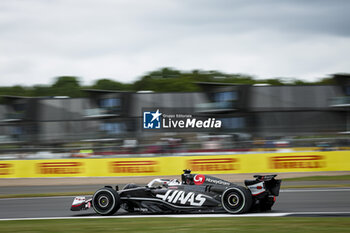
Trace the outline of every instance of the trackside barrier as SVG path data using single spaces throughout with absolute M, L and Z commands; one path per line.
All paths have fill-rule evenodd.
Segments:
M 203 156 L 166 157 L 128 158 L 92 159 L 70 159 L 48 160 L 16 160 L 0 161 L 0 178 L 22 178 L 55 177 L 91 177 L 114 176 L 146 176 L 169 175 L 177 175 L 181 173 L 183 169 L 190 169 L 195 173 L 217 174 L 240 173 L 257 173 L 296 172 L 327 171 L 345 171 L 350 170 L 350 151 L 332 151 L 330 152 L 310 152 L 246 154 Z

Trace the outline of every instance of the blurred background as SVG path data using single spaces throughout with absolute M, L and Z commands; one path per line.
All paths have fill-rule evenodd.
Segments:
M 327 150 L 346 150 L 349 145 L 350 120 L 349 111 L 350 101 L 349 48 L 350 32 L 348 27 L 350 2 L 341 0 L 331 2 L 323 0 L 313 1 L 235 1 L 160 1 L 154 0 L 132 1 L 53 1 L 32 0 L 28 1 L 1 1 L 0 6 L 0 103 L 0 159 L 95 157 L 161 156 L 173 154 L 242 153 L 273 151 L 281 152 Z M 198 132 L 148 132 L 141 129 L 142 108 L 185 108 L 194 116 L 209 116 L 223 121 L 223 129 Z
M 27 87 L 17 86 L 0 88 L 1 99 L 0 112 L 0 159 L 78 158 L 85 157 L 113 157 L 185 155 L 231 153 L 314 151 L 348 150 L 350 146 L 350 75 L 338 73 L 315 82 L 294 81 L 287 83 L 279 79 L 257 80 L 248 76 L 227 74 L 220 72 L 195 70 L 191 72 L 180 71 L 172 68 L 164 68 L 149 73 L 133 83 L 126 84 L 110 79 L 99 79 L 91 86 L 82 86 L 78 77 L 66 76 L 58 77 L 52 85 Z M 222 128 L 198 132 L 165 131 L 159 132 L 142 130 L 142 108 L 183 108 L 194 117 L 207 116 L 222 120 Z
M 281 194 L 274 208 L 275 213 L 312 212 L 342 213 L 349 217 L 350 159 L 350 0 L 283 1 L 267 0 L 250 1 L 240 0 L 98 0 L 0 0 L 0 188 L 0 218 L 72 217 L 69 209 L 73 196 L 90 196 L 103 185 L 117 185 L 121 188 L 130 183 L 145 185 L 155 177 L 178 178 L 184 168 L 198 174 L 213 174 L 222 179 L 240 184 L 254 174 L 278 174 L 278 178 L 283 180 Z M 143 109 L 164 109 L 182 109 L 195 118 L 214 118 L 222 121 L 222 128 L 197 131 L 142 130 Z M 119 221 L 112 219 L 114 226 L 110 227 L 99 221 L 97 231 L 104 229 L 123 230 L 135 226 L 140 227 L 137 232 L 146 232 L 144 223 L 152 225 L 151 232 L 183 231 L 183 218 L 180 225 L 164 223 L 164 228 L 159 228 L 159 219 L 147 220 L 138 224 L 136 219 Z M 65 225 L 62 221 L 37 222 L 42 228 L 65 232 L 78 228 L 77 232 L 94 230 L 94 221 L 89 218 L 90 225 L 85 222 Z M 214 220 L 212 232 L 228 231 L 227 225 Z M 300 232 L 310 232 L 310 225 L 330 230 L 317 219 Z M 203 221 L 189 219 L 195 226 L 191 232 L 204 228 Z M 305 224 L 304 218 L 302 224 L 285 224 L 287 231 Z M 279 219 L 275 227 L 263 219 L 274 232 L 282 226 Z M 343 231 L 350 227 L 336 222 L 331 221 Z M 95 215 L 91 209 L 86 215 L 74 213 L 74 217 Z M 14 232 L 4 227 L 4 221 L 0 221 L 2 232 Z M 227 219 L 236 230 L 238 222 Z M 16 230 L 34 229 L 33 225 Z M 12 226 L 22 227 L 17 220 Z M 250 229 L 254 219 L 244 230 Z M 262 225 L 255 224 L 260 232 Z

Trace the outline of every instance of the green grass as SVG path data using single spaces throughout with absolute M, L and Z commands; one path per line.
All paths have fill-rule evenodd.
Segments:
M 342 175 L 338 176 L 310 176 L 306 177 L 290 178 L 283 179 L 283 181 L 337 181 L 346 180 L 350 180 L 350 175 Z
M 0 226 L 1 232 L 78 232 L 82 232 L 86 233 L 91 232 L 140 232 L 144 233 L 167 232 L 171 233 L 188 232 L 198 232 L 203 233 L 210 232 L 214 233 L 219 232 L 289 232 L 293 233 L 298 232 L 306 232 L 310 233 L 315 232 L 319 233 L 326 232 L 349 232 L 350 224 L 350 218 L 342 217 L 321 218 L 317 217 L 284 217 L 274 218 L 270 217 L 248 218 L 165 218 L 148 218 L 126 219 L 94 219 L 58 220 L 32 220 L 10 221 L 1 221 Z

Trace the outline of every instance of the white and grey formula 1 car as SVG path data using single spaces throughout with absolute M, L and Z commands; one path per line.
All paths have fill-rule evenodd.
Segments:
M 76 197 L 73 202 L 71 208 L 72 211 L 78 211 L 87 209 L 91 207 L 100 215 L 112 215 L 121 208 L 129 212 L 160 213 L 179 213 L 212 212 L 226 212 L 234 214 L 239 214 L 254 211 L 264 211 L 271 210 L 279 193 L 281 180 L 275 179 L 276 175 L 255 175 L 255 180 L 245 180 L 246 187 L 240 186 L 235 184 L 212 176 L 199 174 L 192 174 L 190 170 L 185 170 L 181 177 L 181 182 L 177 180 L 159 179 L 154 179 L 147 185 L 142 187 L 134 184 L 128 184 L 120 191 L 117 185 L 114 190 L 111 186 L 106 186 L 96 191 L 91 199 L 87 199 L 84 197 Z

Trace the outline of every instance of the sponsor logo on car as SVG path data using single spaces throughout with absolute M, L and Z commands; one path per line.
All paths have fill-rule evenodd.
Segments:
M 203 204 L 206 200 L 205 196 L 201 194 L 195 194 L 194 192 L 190 192 L 186 193 L 185 191 L 179 190 L 168 190 L 164 195 L 162 194 L 157 194 L 156 197 L 161 199 L 164 201 L 175 204 L 187 205 L 188 204 L 194 206 L 202 206 Z
M 259 195 L 260 194 L 264 192 L 265 192 L 264 182 L 259 182 L 259 183 L 247 186 L 250 190 L 253 196 Z
M 212 159 L 192 159 L 187 161 L 189 169 L 193 171 L 227 171 L 238 170 L 239 168 L 239 160 L 235 158 L 216 158 Z
M 159 171 L 158 161 L 147 160 L 143 160 L 141 161 L 116 161 L 110 162 L 110 172 L 115 173 L 153 173 Z
M 134 211 L 142 212 L 146 212 L 149 210 L 146 208 L 142 208 L 136 207 L 135 206 Z
M 300 156 L 275 156 L 270 158 L 270 168 L 275 169 L 291 169 L 310 168 L 321 168 L 326 167 L 326 162 L 324 161 L 324 157 L 319 155 L 302 155 Z
M 205 176 L 201 174 L 197 174 L 197 176 L 196 174 L 193 180 L 196 185 L 200 185 L 204 183 L 206 178 L 205 177 Z
M 206 182 L 213 183 L 213 184 L 226 185 L 226 186 L 230 185 L 230 183 L 222 180 L 214 179 L 207 177 L 206 180 Z
M 78 174 L 83 172 L 83 163 L 79 162 L 46 162 L 44 163 L 38 163 L 37 166 L 37 170 L 39 174 Z
M 0 175 L 9 175 L 13 173 L 13 165 L 8 163 L 0 163 Z

